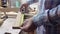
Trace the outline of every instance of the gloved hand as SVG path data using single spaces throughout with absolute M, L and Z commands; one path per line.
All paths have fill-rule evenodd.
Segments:
M 33 31 L 37 28 L 36 27 L 33 22 L 32 19 L 33 18 L 30 18 L 25 20 L 20 28 L 24 31 L 27 32 Z

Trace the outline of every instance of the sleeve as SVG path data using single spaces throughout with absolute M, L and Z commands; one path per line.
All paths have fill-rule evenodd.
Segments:
M 59 24 L 60 24 L 60 4 L 58 7 L 57 13 L 56 11 L 57 15 L 55 21 L 56 22 Z
M 43 25 L 41 24 L 45 21 L 45 17 L 43 16 L 46 16 L 47 12 L 45 12 L 44 8 L 44 4 L 45 0 L 39 0 L 38 9 L 38 10 L 37 14 L 32 17 L 33 19 L 34 24 L 40 26 L 38 25 Z
M 58 7 L 58 12 L 57 13 L 60 18 L 60 4 Z
M 60 22 L 60 5 L 58 7 L 52 8 L 51 10 L 48 9 L 48 10 L 45 10 L 45 12 L 40 13 L 39 12 L 37 14 L 33 16 L 33 21 L 36 26 L 41 26 L 43 24 L 49 21 L 48 20 L 50 18 L 51 21 L 54 22 L 54 24 L 56 24 Z M 48 12 L 49 12 L 49 18 L 48 18 Z M 53 23 L 52 24 L 53 24 Z
M 48 18 L 47 20 L 47 14 L 48 10 L 44 11 L 46 12 L 39 14 L 41 13 L 37 13 L 37 14 L 33 16 L 33 22 L 36 26 L 40 26 L 44 24 L 46 21 L 47 23 Z
M 58 6 L 50 10 L 49 13 L 48 17 L 50 22 L 52 23 L 50 24 L 57 25 L 55 24 L 60 24 L 59 21 L 60 23 L 60 5 L 58 5 Z

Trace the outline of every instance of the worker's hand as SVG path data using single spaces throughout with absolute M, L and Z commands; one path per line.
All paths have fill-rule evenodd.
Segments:
M 27 10 L 28 4 L 26 3 L 22 4 L 21 3 L 20 10 L 21 12 L 22 10 L 22 9 L 24 6 L 26 11 Z
M 37 28 L 36 27 L 32 21 L 32 18 L 28 19 L 26 19 L 23 24 L 20 28 L 24 31 L 27 32 L 33 31 Z

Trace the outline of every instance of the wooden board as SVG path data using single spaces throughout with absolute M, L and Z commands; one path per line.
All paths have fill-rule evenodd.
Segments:
M 1 6 L 1 0 L 0 1 L 0 8 Z
M 0 19 L 0 26 L 3 24 L 4 20 L 2 19 Z
M 20 27 L 22 25 L 24 18 L 24 14 L 21 14 L 19 11 L 16 18 L 16 22 L 14 23 L 14 27 Z
M 10 11 L 15 12 L 19 11 L 19 8 L 0 8 L 0 11 L 5 12 L 12 12 Z

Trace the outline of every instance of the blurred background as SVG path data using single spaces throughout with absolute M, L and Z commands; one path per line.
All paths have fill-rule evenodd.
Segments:
M 18 26 L 21 24 L 19 23 L 22 18 L 20 19 L 19 19 L 21 15 L 20 14 L 20 5 L 22 1 L 25 2 L 27 0 L 21 0 L 23 1 L 19 0 L 0 0 L 0 34 L 6 34 L 4 33 L 13 34 L 19 34 L 20 30 L 21 29 L 12 29 L 13 25 L 18 24 Z M 34 3 L 34 4 L 29 5 L 28 9 L 26 10 L 28 10 L 27 13 L 24 13 L 24 20 L 31 17 L 36 14 L 38 9 L 37 4 L 38 3 Z M 34 32 L 27 32 L 29 33 L 25 32 L 20 33 L 23 34 L 34 34 Z

